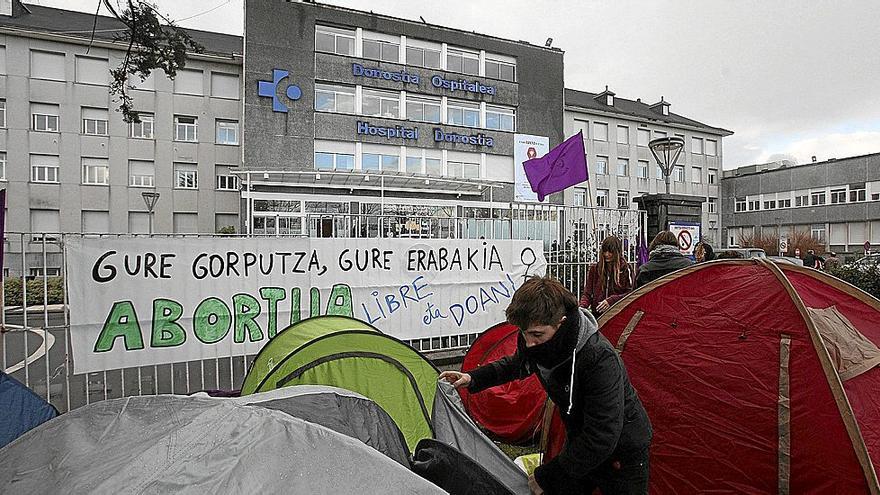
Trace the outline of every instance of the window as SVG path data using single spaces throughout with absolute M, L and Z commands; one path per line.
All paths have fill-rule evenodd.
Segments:
M 608 124 L 604 123 L 594 122 L 593 127 L 594 132 L 593 135 L 593 139 L 597 141 L 608 141 Z
M 791 200 L 790 198 L 788 199 L 779 199 L 778 202 L 778 207 L 781 208 L 791 208 Z
M 708 203 L 708 213 L 712 214 L 713 213 L 717 213 L 717 198 L 709 198 Z
M 30 209 L 31 232 L 35 234 L 56 234 L 61 231 L 59 210 Z M 53 236 L 46 236 L 47 240 L 56 238 Z M 43 237 L 34 235 L 34 239 L 40 239 Z
M 399 155 L 390 155 L 370 153 L 364 153 L 362 156 L 362 169 L 365 170 L 399 171 Z
M 130 135 L 132 138 L 149 139 L 154 139 L 154 116 L 151 114 L 145 114 L 141 113 L 139 117 L 140 122 L 132 122 L 130 125 Z
M 447 101 L 447 124 L 472 127 L 480 127 L 480 113 L 479 104 L 450 100 Z
M 194 213 L 173 213 L 173 227 L 174 233 L 187 234 L 193 234 L 198 233 L 198 214 Z
M 491 78 L 514 82 L 515 81 L 516 65 L 513 63 L 496 60 L 487 58 L 485 62 L 485 76 Z
M 362 101 L 362 114 L 368 116 L 372 116 L 388 118 L 399 118 L 400 101 L 400 97 L 398 93 L 368 89 L 364 89 Z
M 617 143 L 622 144 L 629 145 L 629 126 L 623 126 L 617 125 Z
M 154 187 L 155 181 L 154 183 L 155 169 L 154 162 L 150 161 L 137 161 L 133 160 L 129 162 L 129 185 L 133 187 Z
M 638 162 L 637 177 L 640 178 L 645 179 L 649 178 L 649 162 L 644 160 L 639 160 Z
M 760 210 L 760 201 L 758 200 L 749 200 L 748 203 L 748 211 L 756 211 Z
M 692 167 L 692 183 L 697 184 L 701 183 L 702 181 L 702 169 L 699 167 Z
M 472 75 L 479 75 L 479 55 L 475 53 L 453 48 L 447 48 L 447 59 L 446 70 L 453 72 L 457 72 Z
M 825 243 L 826 233 L 825 224 L 815 224 L 811 226 L 811 237 L 822 243 Z
M 178 189 L 198 189 L 198 179 L 197 164 L 174 163 L 174 170 L 175 178 L 174 187 Z
M 717 170 L 713 169 L 709 169 L 708 174 L 708 185 L 712 185 L 716 184 Z
M 240 97 L 240 84 L 238 74 L 229 74 L 225 73 L 211 72 L 211 96 L 213 97 L 238 100 Z
M 397 63 L 399 60 L 399 55 L 400 47 L 399 43 L 394 43 L 389 41 L 363 38 L 363 58 L 368 59 L 378 60 L 386 62 Z
M 665 176 L 662 168 L 658 163 L 656 166 L 656 170 L 657 178 L 661 180 L 665 180 Z
M 59 105 L 49 104 L 31 103 L 32 127 L 33 131 L 50 132 L 59 132 Z
M 819 191 L 817 192 L 810 192 L 810 200 L 811 198 L 810 204 L 814 206 L 819 205 L 825 205 L 825 191 Z
M 109 185 L 109 163 L 107 159 L 91 158 L 82 158 L 82 184 L 87 185 Z
M 424 97 L 408 97 L 406 103 L 407 119 L 418 122 L 441 123 L 441 102 L 439 99 Z
M 647 129 L 637 129 L 637 145 L 647 147 L 649 143 L 650 139 L 650 131 Z
M 705 154 L 708 156 L 717 156 L 717 141 L 706 139 L 705 142 Z
M 226 120 L 216 120 L 216 144 L 223 145 L 239 145 L 239 140 L 238 136 L 239 132 L 239 125 L 238 121 Z
M 316 170 L 354 170 L 354 154 L 349 154 L 326 152 L 315 152 L 314 164 Z
M 203 74 L 202 70 L 183 69 L 182 70 L 178 70 L 173 82 L 173 91 L 178 94 L 199 95 L 204 95 L 203 82 Z
M 425 162 L 425 173 L 431 175 L 442 175 L 442 159 L 438 158 L 432 158 L 426 157 Z
M 703 154 L 703 138 L 693 137 L 692 139 L 691 152 L 694 154 Z
M 675 182 L 684 182 L 685 176 L 684 167 L 680 165 L 677 165 L 673 167 L 672 175 Z
M 316 43 L 315 50 L 321 52 L 334 53 L 339 55 L 354 56 L 355 52 L 355 31 L 316 25 Z
M 321 112 L 344 113 L 355 113 L 355 88 L 346 86 L 319 84 L 315 84 L 315 110 Z
M 862 202 L 866 201 L 866 186 L 864 182 L 859 184 L 851 184 L 849 187 L 849 202 Z
M 618 158 L 617 163 L 617 175 L 620 176 L 625 177 L 629 175 L 629 160 L 625 158 Z
M 175 116 L 175 141 L 197 142 L 197 130 L 198 126 L 196 117 L 179 116 Z
M 621 190 L 617 194 L 617 209 L 629 209 L 630 204 L 629 193 L 630 192 Z
M 596 206 L 606 208 L 608 207 L 608 203 L 609 191 L 606 189 L 597 189 Z
M 796 195 L 795 198 L 795 206 L 798 207 L 805 206 L 809 206 L 809 199 L 810 199 L 809 195 Z
M 586 206 L 586 200 L 587 190 L 580 188 L 576 188 L 574 191 L 574 195 L 573 202 L 574 206 L 580 206 L 578 207 Z
M 587 121 L 576 119 L 574 119 L 574 130 L 576 135 L 579 132 L 581 132 L 584 139 L 588 139 L 590 135 L 588 131 L 589 127 L 589 123 Z
M 736 198 L 735 201 L 735 212 L 742 212 L 746 211 L 746 198 Z
M 6 100 L 4 99 L 0 99 L 0 128 L 5 128 L 6 126 Z
M 239 180 L 237 176 L 229 172 L 229 166 L 218 166 L 215 168 L 216 178 L 216 189 L 222 191 L 239 191 Z
M 412 156 L 407 156 L 405 165 L 407 173 L 425 173 L 433 175 L 442 175 L 442 159 L 437 157 L 426 157 L 424 158 L 420 155 L 410 155 Z M 412 150 L 418 154 L 419 150 Z
M 75 79 L 77 83 L 92 84 L 106 86 L 109 84 L 109 63 L 107 59 L 96 58 L 81 56 L 76 56 L 75 63 Z
M 108 211 L 89 211 L 85 210 L 82 211 L 81 220 L 82 232 L 87 233 L 106 234 L 110 232 L 110 219 Z
M 448 161 L 447 163 L 448 175 L 453 177 L 470 178 L 478 178 L 480 175 L 480 163 L 472 163 L 453 161 Z
M 654 133 L 654 139 L 665 138 L 667 137 L 667 133 L 668 132 L 655 130 Z
M 406 61 L 407 65 L 417 66 L 436 69 L 440 68 L 441 51 L 438 49 L 431 49 L 426 47 L 410 46 L 409 42 L 406 51 Z
M 0 152 L 0 180 L 6 181 L 4 180 L 8 179 L 6 177 L 6 170 L 7 156 L 6 152 Z
M 831 189 L 830 194 L 830 204 L 836 204 L 845 203 L 847 196 L 847 192 L 846 188 L 841 188 L 839 189 Z
M 65 81 L 65 54 L 61 53 L 30 50 L 30 77 L 38 79 L 44 79 L 61 81 Z
M 31 181 L 39 183 L 59 183 L 59 157 L 47 155 L 30 155 L 31 173 Z
M 104 136 L 108 135 L 108 115 L 106 109 L 89 108 L 83 107 L 82 110 L 82 133 L 86 135 L 97 135 Z
M 34 278 L 41 278 L 44 276 L 44 272 L 43 267 L 30 267 L 29 270 L 29 277 Z M 45 277 L 59 277 L 61 274 L 61 267 L 46 267 L 45 272 Z M 41 237 L 35 237 L 35 241 L 41 239 Z M 55 238 L 53 237 L 51 238 L 47 237 L 47 240 Z
M 776 207 L 776 201 L 774 200 L 767 200 L 769 201 L 764 201 L 764 209 L 766 210 L 775 209 Z
M 515 110 L 511 108 L 488 106 L 487 104 L 486 111 L 486 128 L 513 132 L 515 129 Z
M 607 167 L 608 157 L 602 156 L 597 156 L 596 163 L 596 174 L 608 175 L 608 171 Z

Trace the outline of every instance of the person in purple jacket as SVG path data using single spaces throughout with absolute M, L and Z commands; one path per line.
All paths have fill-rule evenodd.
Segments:
M 612 235 L 603 240 L 598 262 L 590 266 L 585 284 L 582 291 L 580 306 L 591 310 L 592 314 L 597 317 L 633 289 L 634 279 L 633 272 L 623 255 L 621 242 L 617 237 Z

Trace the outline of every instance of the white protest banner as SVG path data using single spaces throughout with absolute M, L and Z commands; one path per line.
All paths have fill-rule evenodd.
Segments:
M 368 322 L 385 333 L 403 339 L 410 339 L 480 332 L 504 319 L 504 309 L 527 275 L 543 275 L 546 269 L 541 241 L 487 240 L 247 238 L 71 238 L 66 244 L 73 362 L 76 373 L 252 354 L 257 352 L 270 338 L 290 324 L 312 316 L 329 314 L 349 316 Z
M 669 222 L 669 231 L 675 235 L 678 241 L 681 254 L 688 256 L 693 256 L 696 244 L 701 240 L 701 226 L 699 223 L 685 222 Z
M 515 173 L 514 200 L 521 202 L 538 202 L 537 193 L 532 190 L 524 170 L 523 163 L 529 159 L 541 157 L 545 155 L 549 152 L 549 138 L 547 137 L 519 134 L 515 134 L 514 139 L 514 169 Z

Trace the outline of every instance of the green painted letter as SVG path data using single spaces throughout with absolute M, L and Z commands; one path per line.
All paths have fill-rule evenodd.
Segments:
M 185 342 L 186 338 L 185 330 L 177 322 L 183 314 L 183 308 L 181 304 L 175 301 L 168 299 L 159 298 L 154 300 L 153 307 L 153 319 L 151 347 L 172 347 L 181 345 Z
M 233 304 L 235 313 L 234 334 L 234 342 L 239 343 L 243 343 L 245 339 L 245 331 L 247 331 L 251 342 L 259 341 L 263 339 L 263 333 L 255 319 L 260 315 L 260 305 L 258 300 L 249 294 L 237 294 L 233 296 Z
M 220 299 L 215 297 L 209 297 L 201 302 L 197 307 L 194 313 L 193 322 L 193 331 L 196 337 L 202 342 L 208 344 L 213 344 L 225 338 L 231 326 L 231 312 L 227 305 Z
M 120 301 L 114 303 L 97 340 L 95 345 L 94 352 L 106 352 L 111 350 L 117 337 L 122 337 L 126 350 L 136 350 L 143 349 L 144 345 L 140 327 L 133 304 L 129 301 Z
M 290 325 L 297 323 L 301 320 L 301 310 L 300 306 L 301 302 L 301 292 L 300 288 L 290 288 L 291 299 L 290 320 Z
M 277 313 L 278 301 L 284 300 L 286 296 L 284 289 L 279 287 L 265 287 L 260 289 L 261 297 L 268 302 L 268 337 L 271 339 L 277 334 Z
M 353 309 L 351 289 L 347 284 L 337 284 L 333 286 L 327 305 L 325 315 L 335 315 L 353 317 Z

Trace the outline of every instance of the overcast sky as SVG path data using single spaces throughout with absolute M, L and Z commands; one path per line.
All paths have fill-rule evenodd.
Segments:
M 619 97 L 654 102 L 665 96 L 673 112 L 736 133 L 723 141 L 724 169 L 776 159 L 780 155 L 791 155 L 804 164 L 815 154 L 819 160 L 880 152 L 880 12 L 880 0 L 672 0 L 660 1 L 612 0 L 567 1 L 477 0 L 399 1 L 332 0 L 328 3 L 415 20 L 422 16 L 429 23 L 543 45 L 548 37 L 565 52 L 565 86 L 596 93 L 608 85 Z M 152 0 L 183 26 L 242 35 L 243 0 Z M 29 0 L 42 5 L 94 12 L 99 0 Z

